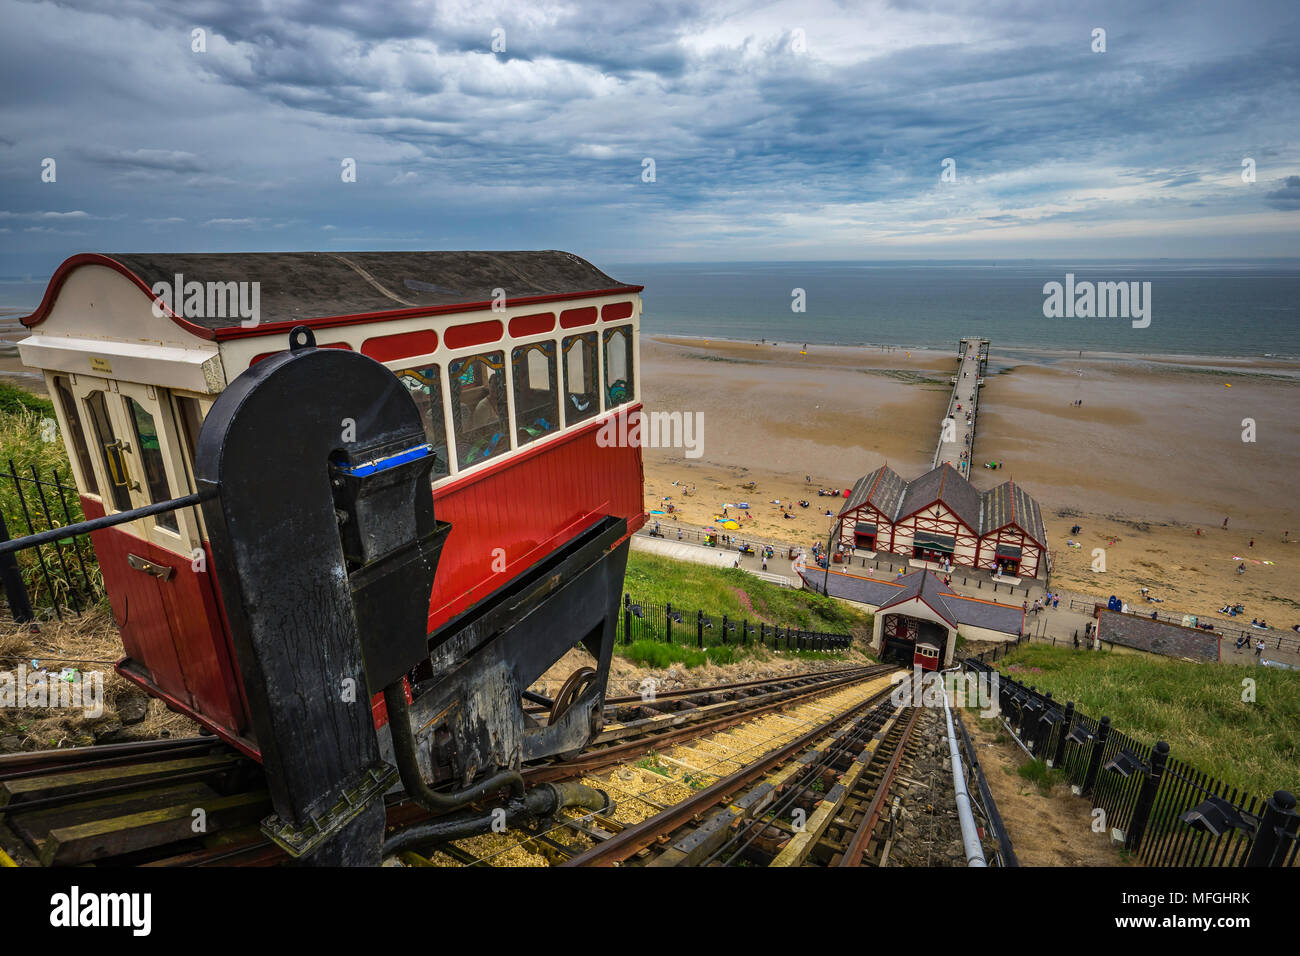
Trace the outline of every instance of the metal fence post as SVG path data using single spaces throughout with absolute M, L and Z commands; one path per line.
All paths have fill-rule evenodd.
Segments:
M 1033 737 L 1034 741 L 1032 749 L 1038 758 L 1045 759 L 1043 756 L 1053 724 L 1044 718 L 1055 707 L 1050 690 L 1045 696 L 1041 711 L 1036 715 L 1035 729 Z
M 13 618 L 18 623 L 29 623 L 35 618 L 30 601 L 17 564 L 16 555 L 11 552 L 0 555 L 0 577 Z M 9 541 L 9 535 L 2 513 L 0 516 L 0 542 Z
M 722 618 L 721 637 L 721 643 L 725 645 L 728 643 L 727 636 L 729 622 L 728 621 L 728 615 L 724 613 Z
M 1080 792 L 1081 796 L 1090 793 L 1094 785 L 1101 765 L 1102 753 L 1110 731 L 1110 720 L 1109 716 L 1103 716 L 1099 722 L 1096 735 L 1094 739 L 1085 777 Z
M 1170 749 L 1166 741 L 1158 741 L 1151 753 L 1150 766 L 1144 778 L 1125 840 L 1125 849 L 1135 853 L 1139 849 L 1155 798 L 1160 785 Z
M 624 645 L 632 643 L 631 631 L 632 625 L 632 616 L 630 594 L 625 593 L 624 610 Z
M 1059 767 L 1063 760 L 1068 735 L 1071 729 L 1075 713 L 1074 701 L 1068 701 L 1065 710 L 1055 752 L 1049 764 L 1053 767 Z
M 1291 845 L 1297 838 L 1297 831 L 1300 826 L 1300 816 L 1295 813 L 1296 797 L 1288 791 L 1279 790 L 1267 801 L 1261 822 L 1245 866 L 1250 867 L 1283 866 Z
M 672 644 L 672 606 L 669 601 L 666 605 L 665 615 L 666 627 L 666 643 Z
M 699 649 L 703 649 L 704 645 L 704 616 L 702 610 L 697 610 L 697 616 L 696 620 L 697 628 L 697 645 Z

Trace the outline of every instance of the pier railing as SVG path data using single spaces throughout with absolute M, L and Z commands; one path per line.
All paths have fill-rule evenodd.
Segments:
M 1095 719 L 1037 689 L 1000 672 L 997 685 L 999 718 L 1025 752 L 1062 773 L 1075 794 L 1091 800 L 1092 820 L 1148 866 L 1211 867 L 1254 866 L 1293 867 L 1297 865 L 1300 824 L 1294 795 L 1281 789 L 1266 800 L 1229 785 L 1171 756 L 1169 745 L 1162 740 L 1150 747 L 1112 728 L 1108 716 Z M 1006 656 L 1007 646 L 963 660 L 964 671 L 990 677 L 995 671 L 993 662 Z

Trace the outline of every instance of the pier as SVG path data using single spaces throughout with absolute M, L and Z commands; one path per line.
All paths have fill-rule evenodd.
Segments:
M 966 337 L 959 342 L 959 365 L 951 380 L 953 388 L 941 428 L 932 467 L 948 462 L 963 475 L 969 478 L 978 416 L 979 389 L 983 384 L 988 359 L 989 339 Z

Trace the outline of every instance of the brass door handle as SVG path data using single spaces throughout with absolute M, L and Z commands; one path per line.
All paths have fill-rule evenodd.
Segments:
M 133 554 L 127 554 L 128 565 L 133 569 L 153 575 L 161 581 L 167 581 L 174 571 L 173 567 L 160 565 Z
M 120 440 L 104 443 L 105 457 L 109 473 L 109 478 L 113 485 L 131 490 L 136 490 L 140 488 L 139 484 L 131 479 L 123 453 L 130 453 L 130 446 Z

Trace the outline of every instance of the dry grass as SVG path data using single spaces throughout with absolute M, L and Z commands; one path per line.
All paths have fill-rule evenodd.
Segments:
M 91 717 L 81 708 L 0 708 L 0 750 L 31 750 L 90 745 L 110 733 L 113 740 L 153 739 L 170 736 L 193 736 L 199 728 L 186 717 L 169 711 L 161 701 L 149 699 L 145 720 L 123 728 L 117 713 L 119 704 L 131 696 L 144 696 L 140 690 L 113 671 L 113 664 L 123 656 L 122 642 L 106 605 L 77 618 L 31 627 L 15 624 L 7 614 L 0 618 L 0 671 L 15 673 L 21 664 L 31 671 L 33 659 L 53 675 L 65 668 L 76 668 L 84 674 L 98 672 L 101 676 L 104 695 L 104 713 Z

